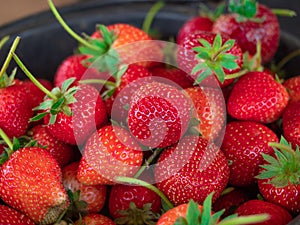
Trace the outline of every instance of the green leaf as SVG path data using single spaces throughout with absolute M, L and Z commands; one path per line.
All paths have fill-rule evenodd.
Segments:
M 114 40 L 114 38 L 112 37 L 114 37 L 113 33 L 109 31 L 105 25 L 101 24 L 99 26 L 98 24 L 98 29 L 99 29 L 105 42 L 106 43 L 110 46 L 111 46 Z
M 13 146 L 12 150 L 15 151 L 16 151 L 21 148 L 19 147 L 21 146 L 19 140 L 18 139 L 14 137 L 13 140 Z
M 211 216 L 211 219 L 210 224 L 214 225 L 218 223 L 218 221 L 222 220 L 221 219 L 221 216 L 224 214 L 225 210 L 224 208 L 223 210 L 221 210 L 215 213 Z
M 53 103 L 53 100 L 52 99 L 48 99 L 40 103 L 40 105 L 32 109 L 35 110 L 45 110 L 50 109 Z
M 205 50 L 206 49 L 211 49 L 212 45 L 205 39 L 202 38 L 198 40 L 200 44 L 202 44 Z
M 191 74 L 194 75 L 198 72 L 203 70 L 208 68 L 207 67 L 207 66 L 205 62 L 200 62 L 202 63 L 199 63 L 192 69 Z
M 227 52 L 228 51 L 232 48 L 233 48 L 234 44 L 235 44 L 235 40 L 234 39 L 230 39 L 226 41 L 223 46 L 227 46 L 223 49 L 223 52 Z
M 230 0 L 229 3 L 229 11 L 233 13 L 236 13 L 243 17 L 249 18 L 253 18 L 256 15 L 257 11 L 257 4 L 256 0 Z
M 222 67 L 230 70 L 233 70 L 238 68 L 238 64 L 234 61 L 221 61 L 220 63 Z
M 42 113 L 39 113 L 35 116 L 30 119 L 30 122 L 33 122 L 38 121 L 44 118 L 48 113 L 46 112 Z
M 194 83 L 197 84 L 199 84 L 213 73 L 211 69 L 209 68 L 208 68 L 204 70 L 199 74 Z
M 283 137 L 285 136 L 281 136 L 280 140 L 280 144 L 284 144 L 283 145 L 291 147 L 291 144 Z
M 198 207 L 198 205 L 195 201 L 191 200 L 190 200 L 188 204 L 187 212 L 186 217 L 186 219 L 189 225 L 194 224 L 196 225 L 199 220 L 200 215 L 200 211 Z
M 61 97 L 54 103 L 50 109 L 50 113 L 53 114 L 57 114 L 60 110 L 65 100 L 64 96 Z
M 189 225 L 187 221 L 184 217 L 180 217 L 178 218 L 177 218 L 174 224 L 175 225 Z
M 222 38 L 219 32 L 214 39 L 213 46 L 213 48 L 217 50 L 221 48 L 222 44 Z
M 262 153 L 261 155 L 263 156 L 264 160 L 271 164 L 275 166 L 275 165 L 279 167 L 280 165 L 277 159 L 270 155 Z
M 209 225 L 211 220 L 211 216 L 212 212 L 211 213 L 212 204 L 212 200 L 214 192 L 213 192 L 209 194 L 206 198 L 203 203 L 203 208 L 202 212 L 201 225 Z
M 77 78 L 73 77 L 71 78 L 70 78 L 64 81 L 62 85 L 62 88 L 61 89 L 63 93 L 67 91 L 67 90 L 76 79 Z
M 9 159 L 9 155 L 7 151 L 6 150 L 5 148 L 3 152 L 0 156 L 0 165 L 2 165 Z
M 225 79 L 225 73 L 221 65 L 214 65 L 216 66 L 212 69 L 220 82 L 223 83 L 224 83 Z
M 55 123 L 56 121 L 57 114 L 56 116 L 56 114 L 54 115 L 55 114 L 50 114 L 50 118 L 49 123 L 50 125 Z
M 262 171 L 259 175 L 255 176 L 255 178 L 260 179 L 266 179 L 274 177 L 278 174 L 277 172 L 264 170 L 265 171 Z

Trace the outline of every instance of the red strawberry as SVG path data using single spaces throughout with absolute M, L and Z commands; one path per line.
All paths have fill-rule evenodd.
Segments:
M 194 105 L 196 113 L 195 117 L 200 121 L 197 129 L 198 129 L 203 138 L 212 141 L 219 135 L 224 125 L 226 118 L 226 106 L 224 101 L 223 94 L 219 89 L 217 89 L 206 87 L 195 87 L 189 88 L 184 90 L 191 99 Z
M 73 156 L 75 149 L 73 149 L 73 146 L 71 146 L 59 140 L 52 135 L 45 126 L 39 125 L 33 127 L 29 132 L 28 131 L 29 135 L 33 137 L 33 139 L 37 141 L 39 145 L 43 146 L 47 150 L 49 151 L 51 155 L 55 158 L 61 167 L 62 167 L 69 163 L 73 158 Z
M 179 68 L 190 74 L 193 81 L 202 85 L 217 86 L 219 85 L 226 86 L 233 82 L 233 79 L 226 79 L 226 76 L 237 73 L 240 71 L 243 64 L 243 57 L 241 48 L 234 41 L 229 39 L 224 36 L 217 35 L 210 32 L 199 32 L 191 34 L 185 38 L 182 44 L 178 49 L 177 60 Z M 213 74 L 217 77 L 219 83 L 214 79 Z
M 74 89 L 70 88 L 68 92 L 74 95 L 73 98 L 67 97 L 67 101 L 63 102 L 58 110 L 57 108 L 54 116 L 49 109 L 50 113 L 46 113 L 44 118 L 44 122 L 47 126 L 48 131 L 55 137 L 62 141 L 73 145 L 77 144 L 82 145 L 87 139 L 94 131 L 97 127 L 101 126 L 107 122 L 107 117 L 106 110 L 104 102 L 98 92 L 95 88 L 89 85 L 80 85 L 72 88 L 79 88 L 75 94 L 73 92 Z M 67 106 L 67 104 L 72 114 L 68 115 L 63 111 Z M 55 118 L 55 122 L 53 124 L 52 118 Z
M 235 212 L 236 213 L 241 216 L 255 215 L 256 214 L 266 213 L 269 215 L 269 219 L 267 221 L 259 223 L 254 223 L 257 225 L 285 225 L 289 223 L 292 219 L 292 217 L 288 211 L 287 211 L 283 208 L 275 204 L 261 200 L 250 200 L 240 205 Z
M 41 148 L 33 147 L 29 148 L 24 148 L 12 153 L 12 150 L 10 150 L 11 157 L 2 165 L 0 172 L 0 196 L 3 201 L 12 207 L 24 213 L 36 223 L 45 224 L 52 224 L 68 206 L 68 198 L 62 183 L 61 170 L 57 162 L 48 151 Z
M 139 88 L 133 96 L 132 96 L 128 113 L 128 124 L 130 131 L 137 140 L 144 145 L 152 148 L 157 147 L 165 147 L 177 142 L 180 139 L 187 129 L 190 117 L 190 113 L 189 110 L 191 105 L 188 98 L 175 87 L 154 81 Z
M 105 216 L 100 214 L 90 214 L 86 216 L 85 216 L 81 219 L 75 222 L 75 225 L 116 225 L 112 220 Z
M 182 44 L 184 41 L 185 37 L 189 36 L 192 32 L 193 33 L 200 31 L 206 31 L 210 32 L 212 30 L 213 24 L 213 20 L 208 17 L 200 16 L 196 16 L 191 18 L 183 24 L 178 32 L 177 38 L 177 42 L 178 44 Z
M 295 147 L 296 145 L 300 146 L 300 101 L 296 101 L 298 102 L 291 102 L 286 108 L 283 114 L 282 119 L 282 124 L 283 134 L 286 139 Z
M 154 67 L 151 71 L 153 75 L 154 76 L 155 76 L 167 79 L 165 82 L 166 83 L 170 85 L 173 85 L 173 81 L 175 83 L 174 86 L 180 87 L 184 89 L 186 88 L 193 87 L 193 83 L 186 73 L 178 68 L 174 67 L 175 68 L 171 68 L 160 66 L 162 67 Z M 164 79 L 162 79 L 161 82 L 164 82 Z
M 221 149 L 224 153 L 229 162 L 230 174 L 229 184 L 236 186 L 247 186 L 252 185 L 256 181 L 255 177 L 258 173 L 259 169 L 259 165 L 263 163 L 263 158 L 260 153 L 270 154 L 273 153 L 273 149 L 267 145 L 270 142 L 277 142 L 279 141 L 275 133 L 267 127 L 261 124 L 253 122 L 243 121 L 234 121 L 227 124 L 225 134 L 222 145 Z
M 110 215 L 114 218 L 120 218 L 114 222 L 118 223 L 123 221 L 123 224 L 126 220 L 128 224 L 141 224 L 139 225 L 149 224 L 154 221 L 158 218 L 161 211 L 161 198 L 154 192 L 147 188 L 142 186 L 124 185 L 119 184 L 112 187 L 109 197 L 109 209 Z
M 82 158 L 79 165 L 77 177 L 79 181 L 87 185 L 108 184 L 114 184 L 114 176 L 133 176 L 134 174 L 139 168 L 142 163 L 143 155 L 141 148 L 125 129 L 112 125 L 108 125 L 101 128 L 89 138 L 85 146 Z
M 227 105 L 228 114 L 233 117 L 240 120 L 247 120 L 259 122 L 264 123 L 269 123 L 273 122 L 278 119 L 281 115 L 288 102 L 289 97 L 287 91 L 281 84 L 274 80 L 270 74 L 263 72 L 259 72 L 250 72 L 243 76 L 239 78 L 239 79 L 234 86 L 230 94 Z
M 170 201 L 176 205 L 187 203 L 191 198 L 202 205 L 205 198 L 213 191 L 215 192 L 213 197 L 214 201 L 218 198 L 227 184 L 229 177 L 229 168 L 225 156 L 215 145 L 200 137 L 196 136 L 185 136 L 178 144 L 167 148 L 163 151 L 158 160 L 155 171 L 155 179 L 157 182 L 157 187 L 168 197 Z
M 276 52 L 278 47 L 280 35 L 279 24 L 277 18 L 271 10 L 270 8 L 261 4 L 257 4 L 257 8 L 254 15 L 249 15 L 250 18 L 243 17 L 243 16 L 236 13 L 232 13 L 221 15 L 214 23 L 212 31 L 215 33 L 219 33 L 222 35 L 226 35 L 233 39 L 235 39 L 244 52 L 248 51 L 253 56 L 256 52 L 257 41 L 261 41 L 261 48 L 262 62 L 264 63 L 268 62 L 272 59 Z M 243 12 L 254 12 L 248 8 Z
M 1 214 L 0 221 L 0 225 L 35 225 L 35 223 L 26 216 L 15 210 L 9 207 L 4 205 L 0 205 L 0 216 Z
M 83 212 L 87 211 L 89 213 L 96 213 L 101 211 L 105 203 L 106 196 L 107 190 L 107 186 L 101 185 L 97 185 L 93 186 L 89 185 L 85 185 L 79 182 L 77 178 L 77 171 L 79 163 L 80 162 L 73 162 L 63 168 L 62 173 L 63 180 L 63 184 L 66 190 L 70 190 L 73 193 L 80 191 L 79 195 L 79 199 L 75 199 L 78 201 L 83 201 L 87 204 L 85 209 L 76 209 Z
M 258 184 L 259 190 L 263 197 L 268 201 L 276 204 L 281 206 L 291 212 L 295 214 L 300 213 L 300 182 L 299 178 L 300 168 L 300 153 L 298 145 L 295 151 L 283 136 L 281 138 L 280 143 L 270 142 L 269 145 L 273 147 L 275 152 L 274 156 L 263 154 L 263 156 L 266 162 L 264 165 L 261 165 L 262 168 L 259 175 L 257 176 L 258 180 Z
M 300 76 L 294 76 L 296 77 L 292 77 L 284 81 L 283 85 L 287 90 L 289 94 L 290 98 L 290 102 L 295 102 L 300 100 Z

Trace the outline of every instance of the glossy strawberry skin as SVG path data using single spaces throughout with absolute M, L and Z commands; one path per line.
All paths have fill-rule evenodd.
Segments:
M 225 14 L 220 16 L 214 23 L 212 31 L 215 33 L 221 33 L 221 35 L 226 35 L 233 39 L 235 39 L 244 52 L 248 51 L 253 56 L 256 52 L 256 48 L 257 42 L 259 39 L 261 43 L 261 51 L 263 64 L 264 63 L 268 62 L 272 59 L 276 52 L 278 47 L 280 35 L 279 24 L 277 18 L 273 13 L 271 9 L 261 4 L 258 4 L 258 10 L 255 19 L 261 19 L 262 22 L 248 20 L 241 22 L 237 22 L 237 14 Z
M 206 31 L 210 32 L 211 31 L 213 26 L 213 22 L 210 18 L 201 16 L 196 16 L 191 18 L 182 25 L 178 32 L 177 39 L 177 44 L 179 44 L 183 43 L 184 39 L 192 33 L 194 33 L 200 31 Z
M 239 206 L 235 212 L 236 213 L 240 216 L 244 216 L 258 214 L 265 213 L 269 214 L 269 218 L 270 217 L 267 221 L 259 223 L 255 223 L 255 224 L 260 225 L 285 225 L 289 223 L 292 219 L 292 217 L 288 211 L 281 207 L 275 204 L 261 200 L 251 200 L 244 203 L 240 206 Z
M 300 146 L 300 101 L 296 101 L 298 102 L 291 102 L 286 108 L 283 114 L 282 119 L 283 136 L 295 147 L 296 145 Z
M 258 175 L 259 167 L 264 161 L 260 153 L 270 154 L 274 153 L 272 147 L 267 146 L 269 142 L 279 142 L 278 138 L 274 132 L 267 127 L 261 124 L 253 122 L 243 121 L 234 121 L 227 124 L 223 141 L 221 148 L 229 162 L 230 174 L 229 184 L 242 187 L 252 185 L 256 182 L 255 176 Z
M 293 102 L 300 101 L 300 76 L 294 76 L 284 81 L 283 85 L 287 90 L 289 94 L 290 98 L 290 102 Z
M 80 161 L 77 176 L 78 180 L 83 183 L 88 185 L 109 184 L 115 184 L 114 177 L 117 176 L 133 176 L 134 174 L 142 163 L 143 157 L 143 153 L 140 146 L 137 143 L 130 135 L 127 130 L 123 129 L 123 128 L 111 125 L 108 125 L 101 128 L 90 137 L 85 146 L 83 156 Z
M 178 218 L 179 217 L 185 217 L 187 212 L 188 206 L 187 202 L 186 204 L 182 204 L 175 207 L 169 210 L 162 215 L 158 221 L 156 225 L 173 225 Z M 198 205 L 200 211 L 203 208 L 200 204 L 199 207 Z
M 73 153 L 74 155 L 75 150 L 72 146 L 65 143 L 59 140 L 52 135 L 45 126 L 41 125 L 38 125 L 34 127 L 28 132 L 33 138 L 35 140 L 42 146 L 46 147 L 45 149 L 49 151 L 51 155 L 55 158 L 61 167 L 65 166 L 67 164 L 74 158 Z
M 195 58 L 197 53 L 193 51 L 193 47 L 202 46 L 198 39 L 204 39 L 212 45 L 217 34 L 210 32 L 199 32 L 193 33 L 186 37 L 179 48 L 178 47 L 177 60 L 179 68 L 187 72 L 187 73 L 191 74 L 190 79 L 194 82 L 199 74 L 199 73 L 192 75 L 192 70 L 197 64 L 202 62 L 202 60 Z M 240 71 L 243 64 L 243 56 L 241 48 L 235 43 L 231 49 L 226 52 L 226 54 L 231 54 L 237 57 L 235 61 L 238 66 L 236 69 L 231 69 L 231 70 L 224 68 L 225 76 L 227 75 L 236 73 Z M 219 85 L 223 87 L 227 86 L 232 83 L 234 79 L 225 79 L 224 83 L 220 83 L 218 80 L 214 79 L 214 76 L 210 76 L 201 82 L 201 85 L 206 86 L 210 86 L 215 87 Z M 229 39 L 225 34 L 222 38 L 222 42 L 224 43 Z
M 187 202 L 192 199 L 200 204 L 202 204 L 205 198 L 214 190 L 213 202 L 219 197 L 228 182 L 229 176 L 229 168 L 225 156 L 215 145 L 200 137 L 196 136 L 185 136 L 178 144 L 167 148 L 163 151 L 158 160 L 155 171 L 155 179 L 157 182 L 157 186 L 169 199 L 174 205 L 179 205 Z
M 80 224 L 80 220 L 76 221 L 75 224 L 76 225 L 86 224 L 89 225 L 116 225 L 112 220 L 105 216 L 100 214 L 90 214 L 83 217 L 81 222 Z
M 33 116 L 33 112 L 30 104 L 28 98 L 26 88 L 19 83 L 14 85 L 3 88 L 0 89 L 0 128 L 6 133 L 9 138 L 18 137 L 24 135 L 29 125 L 29 119 Z
M 138 89 L 132 97 L 128 114 L 128 125 L 131 133 L 139 142 L 146 146 L 154 148 L 155 147 L 165 147 L 177 142 L 180 139 L 187 129 L 190 117 L 190 113 L 188 109 L 191 107 L 189 99 L 175 87 L 170 86 L 156 81 L 145 85 Z
M 9 207 L 4 205 L 0 205 L 0 216 L 1 214 L 0 221 L 0 225 L 35 225 L 35 223 L 26 216 L 15 210 Z
M 275 121 L 280 118 L 281 115 L 288 103 L 289 97 L 287 92 L 285 88 L 279 83 L 274 80 L 270 74 L 263 72 L 249 72 L 243 76 L 239 78 L 239 79 L 234 86 L 230 94 L 227 105 L 227 110 L 229 115 L 236 119 L 249 121 L 253 121 L 263 123 L 270 123 Z
M 87 207 L 86 209 L 88 213 L 96 213 L 101 211 L 105 203 L 107 191 L 107 186 L 103 185 L 95 185 L 93 186 L 89 185 L 85 185 L 79 182 L 77 178 L 77 171 L 79 163 L 80 162 L 73 162 L 63 168 L 62 173 L 63 184 L 66 190 L 71 190 L 73 193 L 77 191 L 80 191 L 80 196 L 79 200 L 85 201 L 87 203 Z
M 66 192 L 62 184 L 61 169 L 56 161 L 48 151 L 41 148 L 32 147 L 30 148 L 24 148 L 14 152 L 10 158 L 2 165 L 0 173 L 0 196 L 3 201 L 12 207 L 24 213 L 36 223 L 40 222 L 41 223 L 46 222 L 50 223 L 55 221 L 63 210 L 65 210 L 69 204 Z M 55 207 L 57 211 L 52 216 L 49 209 Z
M 55 137 L 62 141 L 72 145 L 82 145 L 87 139 L 94 131 L 98 127 L 104 125 L 107 121 L 107 116 L 105 104 L 98 92 L 95 88 L 89 85 L 78 85 L 79 89 L 74 96 L 76 99 L 78 101 L 70 105 L 73 115 L 71 116 L 66 115 L 62 112 L 58 112 L 56 120 L 54 124 L 49 124 L 50 116 L 49 114 L 44 117 L 44 122 L 47 126 L 48 131 Z
M 125 210 L 129 208 L 129 206 L 130 202 L 131 202 L 135 203 L 136 207 L 140 209 L 142 209 L 145 204 L 151 204 L 151 211 L 155 212 L 156 213 L 160 213 L 161 209 L 161 200 L 159 196 L 154 192 L 145 187 L 139 186 L 125 185 L 117 184 L 112 187 L 110 192 L 109 201 L 109 209 L 110 215 L 114 218 L 118 218 L 123 216 L 118 213 L 119 210 Z

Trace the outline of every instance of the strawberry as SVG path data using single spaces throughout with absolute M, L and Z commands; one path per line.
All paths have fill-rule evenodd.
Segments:
M 183 89 L 188 88 L 193 86 L 193 83 L 186 73 L 178 68 L 174 67 L 173 68 L 169 68 L 166 66 L 162 66 L 160 67 L 155 67 L 151 69 L 153 76 L 161 77 L 166 79 L 166 83 L 170 85 L 173 85 L 173 82 L 175 83 L 174 86 L 176 86 Z M 165 81 L 162 78 L 161 82 Z
M 211 210 L 212 199 L 213 193 L 210 193 L 207 197 L 202 205 L 197 204 L 192 200 L 188 203 L 182 204 L 171 209 L 170 209 L 161 216 L 157 224 L 158 225 L 182 225 L 180 224 L 189 225 L 202 225 L 207 224 L 211 225 L 240 224 L 238 225 L 247 224 L 253 224 L 259 222 L 264 221 L 268 218 L 266 214 L 259 214 L 251 216 L 243 216 L 237 217 L 237 215 L 232 215 L 221 220 L 221 217 L 224 211 L 219 211 L 215 213 Z
M 233 39 L 235 39 L 244 52 L 249 52 L 250 55 L 254 55 L 256 51 L 257 42 L 260 41 L 261 47 L 262 63 L 264 64 L 268 62 L 272 59 L 276 52 L 278 47 L 280 36 L 280 29 L 279 24 L 276 16 L 271 9 L 264 5 L 256 3 L 256 1 L 247 1 L 249 2 L 243 5 L 244 1 L 231 1 L 230 7 L 231 13 L 222 15 L 215 21 L 212 30 L 215 33 L 219 33 L 222 35 L 226 35 Z M 247 15 L 243 15 L 239 10 L 244 8 L 242 12 Z
M 71 146 L 59 140 L 52 135 L 45 126 L 41 125 L 36 125 L 38 126 L 32 127 L 28 133 L 33 139 L 37 141 L 39 145 L 43 146 L 47 150 L 49 151 L 51 155 L 55 158 L 61 167 L 65 166 L 67 164 L 73 159 L 73 156 L 75 149 Z
M 161 200 L 159 196 L 154 192 L 146 187 L 133 185 L 127 185 L 117 184 L 119 185 L 114 185 L 111 189 L 109 197 L 109 209 L 110 215 L 114 218 L 119 218 L 114 222 L 118 223 L 125 224 L 138 224 L 142 225 L 147 224 L 155 224 L 159 216 L 161 209 Z
M 300 101 L 296 101 L 298 102 L 291 102 L 286 108 L 283 114 L 282 119 L 282 124 L 283 134 L 286 139 L 295 147 L 296 145 L 300 146 Z
M 90 214 L 86 216 L 85 216 L 77 221 L 76 220 L 75 225 L 116 225 L 113 221 L 106 216 L 99 214 Z
M 225 156 L 215 145 L 200 137 L 196 136 L 184 136 L 178 144 L 167 148 L 163 151 L 158 160 L 155 170 L 155 179 L 157 183 L 157 187 L 168 197 L 173 204 L 178 205 L 185 203 L 192 199 L 200 204 L 202 204 L 205 198 L 213 191 L 215 192 L 213 198 L 214 202 L 220 195 L 228 183 L 229 175 L 229 168 Z
M 275 133 L 267 127 L 261 124 L 255 122 L 241 121 L 234 121 L 227 124 L 225 133 L 221 149 L 229 162 L 230 174 L 229 184 L 236 186 L 249 186 L 254 184 L 256 180 L 255 177 L 258 173 L 259 169 L 259 165 L 263 163 L 263 158 L 260 153 L 271 154 L 273 151 L 272 147 L 267 146 L 269 142 L 277 142 L 279 141 Z
M 218 199 L 214 202 L 212 210 L 216 212 L 225 209 L 225 211 L 221 218 L 223 218 L 228 216 L 234 214 L 235 210 L 242 204 L 247 201 L 250 200 L 250 196 L 245 189 L 227 187 Z
M 292 217 L 288 211 L 281 207 L 275 204 L 261 200 L 255 200 L 257 199 L 253 200 L 250 200 L 244 203 L 237 208 L 235 212 L 236 213 L 241 216 L 253 215 L 257 214 L 266 213 L 269 215 L 269 219 L 266 221 L 259 223 L 254 223 L 257 225 L 285 225 L 289 223 L 292 219 Z
M 107 184 L 114 184 L 114 176 L 133 176 L 134 174 L 142 163 L 143 155 L 141 148 L 137 143 L 130 135 L 127 130 L 117 126 L 108 125 L 101 128 L 90 137 L 87 142 L 84 149 L 83 156 L 80 162 L 78 170 L 77 177 L 80 182 L 88 185 Z
M 175 87 L 154 81 L 139 88 L 132 97 L 128 113 L 128 125 L 131 133 L 138 141 L 144 145 L 152 148 L 157 147 L 165 147 L 177 142 L 180 139 L 187 129 L 190 117 L 190 113 L 189 110 L 191 105 L 189 99 Z
M 47 150 L 37 147 L 27 147 L 19 149 L 19 145 L 17 142 L 11 143 L 6 134 L 0 129 L 1 138 L 6 141 L 9 148 L 6 149 L 6 154 L 2 156 L 1 160 L 2 166 L 0 170 L 0 197 L 4 202 L 17 210 L 22 212 L 36 223 L 45 224 L 50 224 L 55 222 L 63 211 L 68 207 L 69 203 L 67 195 L 62 183 L 62 177 L 61 170 L 57 162 Z
M 266 163 L 260 166 L 262 167 L 260 173 L 257 177 L 259 190 L 263 197 L 268 201 L 276 204 L 281 206 L 294 214 L 300 213 L 300 182 L 299 178 L 300 170 L 300 153 L 298 145 L 295 149 L 292 149 L 291 145 L 282 135 L 280 142 L 281 143 L 271 142 L 268 144 L 274 148 L 274 155 L 263 154 L 264 159 Z
M 243 57 L 241 48 L 236 44 L 234 40 L 231 40 L 224 36 L 217 35 L 210 32 L 199 32 L 191 34 L 185 38 L 183 44 L 178 48 L 177 61 L 180 68 L 190 74 L 193 81 L 198 84 L 212 86 L 220 85 L 223 87 L 228 85 L 233 82 L 233 78 L 229 80 L 227 76 L 240 72 L 243 64 Z M 218 83 L 215 81 L 214 76 L 210 75 L 214 75 L 218 78 Z
M 263 72 L 254 71 L 256 72 L 250 72 L 239 78 L 239 79 L 234 86 L 230 94 L 227 105 L 228 114 L 234 118 L 241 120 L 245 120 L 258 122 L 263 123 L 270 123 L 276 121 L 281 115 L 285 107 L 287 106 L 289 98 L 286 90 L 281 84 L 274 80 L 270 74 Z
M 296 76 L 289 78 L 288 79 L 284 81 L 283 85 L 287 90 L 289 94 L 290 100 L 290 102 L 295 102 L 300 100 L 300 75 L 298 76 Z
M 9 207 L 4 205 L 0 205 L 0 216 L 1 214 L 0 221 L 0 225 L 35 225 L 35 223 L 26 216 L 15 210 Z
M 105 203 L 107 191 L 107 186 L 101 185 L 97 185 L 93 186 L 89 185 L 85 185 L 79 182 L 77 178 L 77 171 L 79 163 L 80 162 L 73 162 L 63 168 L 62 173 L 63 184 L 66 190 L 68 190 L 72 192 L 74 197 L 79 190 L 79 195 L 78 199 L 72 199 L 75 200 L 75 206 L 78 206 L 78 202 L 83 201 L 86 203 L 85 208 L 82 208 L 76 209 L 80 212 L 96 213 L 101 211 Z
M 226 118 L 226 106 L 224 101 L 223 94 L 220 90 L 212 88 L 206 87 L 201 87 L 197 87 L 188 88 L 184 90 L 193 102 L 195 109 L 196 113 L 195 117 L 200 121 L 197 129 L 199 131 L 203 138 L 212 141 L 220 134 L 224 125 Z
M 191 18 L 184 23 L 179 30 L 177 36 L 177 40 L 176 40 L 179 45 L 183 43 L 185 38 L 191 34 L 199 31 L 205 31 L 209 32 L 211 31 L 213 26 L 213 22 L 211 18 L 203 16 L 195 16 Z

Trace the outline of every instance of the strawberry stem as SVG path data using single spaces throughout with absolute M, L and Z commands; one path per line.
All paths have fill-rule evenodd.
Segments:
M 280 9 L 274 8 L 270 10 L 274 13 L 274 14 L 278 16 L 282 16 L 293 17 L 297 15 L 295 11 L 288 9 Z
M 8 36 L 4 36 L 0 41 L 0 50 L 4 45 L 7 41 L 8 41 L 10 37 L 7 35 Z
M 115 176 L 115 181 L 124 183 L 137 185 L 145 187 L 154 192 L 159 196 L 161 197 L 161 198 L 167 205 L 170 209 L 175 207 L 173 205 L 165 195 L 156 187 L 155 186 L 148 183 L 142 180 L 137 179 L 135 178 L 127 177 L 117 176 L 116 178 Z
M 10 149 L 12 153 L 13 151 L 13 144 L 10 139 L 2 129 L 0 127 L 0 137 L 2 138 L 9 148 L 9 151 Z
M 277 65 L 274 70 L 275 73 L 279 72 L 289 61 L 296 57 L 300 55 L 300 49 L 298 49 L 294 51 L 285 56 Z
M 12 58 L 12 54 L 16 49 L 20 40 L 20 38 L 21 37 L 17 36 L 14 41 L 7 56 L 5 61 L 1 69 L 0 74 L 0 78 L 2 77 L 8 67 L 10 62 Z
M 237 78 L 242 76 L 249 72 L 248 69 L 244 69 L 236 73 L 232 74 L 227 74 L 225 77 L 226 80 L 231 79 Z
M 48 0 L 48 3 L 51 10 L 58 21 L 67 32 L 75 39 L 80 43 L 85 46 L 96 51 L 100 49 L 99 48 L 91 44 L 83 38 L 74 32 L 66 23 L 60 15 L 52 1 L 53 0 Z
M 57 97 L 41 84 L 30 72 L 26 67 L 15 53 L 12 53 L 14 59 L 21 69 L 32 82 L 43 92 L 49 97 L 53 99 L 53 100 L 57 100 Z
M 79 83 L 84 84 L 104 84 L 108 86 L 115 87 L 117 87 L 117 85 L 113 82 L 107 80 L 97 79 L 88 79 L 84 80 L 80 80 Z
M 241 225 L 246 224 L 261 223 L 269 219 L 270 218 L 269 214 L 259 214 L 255 215 L 243 216 L 232 218 L 228 218 L 230 219 L 223 220 L 218 223 L 218 225 Z
M 142 30 L 148 34 L 150 30 L 151 25 L 155 16 L 160 9 L 165 5 L 163 1 L 159 1 L 155 3 L 149 11 L 145 18 L 145 19 L 142 26 Z

